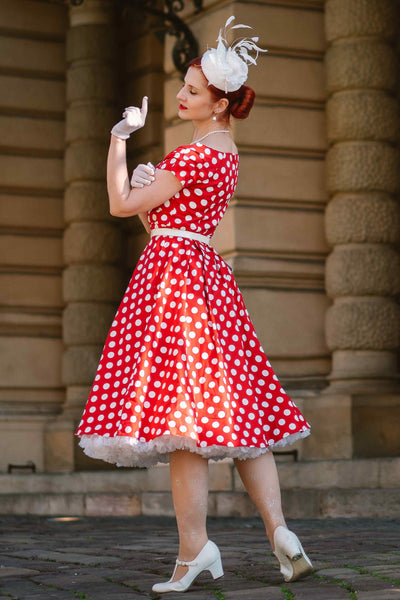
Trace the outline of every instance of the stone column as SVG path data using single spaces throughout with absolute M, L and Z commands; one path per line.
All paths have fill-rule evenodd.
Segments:
M 122 241 L 119 226 L 109 215 L 106 185 L 106 159 L 110 129 L 116 118 L 115 104 L 116 88 L 116 49 L 113 0 L 86 0 L 81 6 L 70 8 L 70 26 L 67 42 L 67 121 L 65 164 L 65 206 L 64 261 L 63 290 L 65 306 L 63 317 L 63 338 L 65 346 L 63 361 L 63 381 L 66 387 L 66 400 L 62 413 L 48 433 L 48 454 L 50 458 L 47 468 L 54 471 L 72 470 L 87 465 L 89 460 L 79 449 L 74 459 L 74 449 L 77 443 L 73 433 L 81 414 L 91 386 L 104 340 L 122 292 L 122 274 L 120 266 L 122 254 Z
M 399 133 L 399 112 L 396 97 L 396 55 L 393 43 L 396 35 L 396 0 L 329 0 L 326 5 L 326 33 L 330 45 L 326 57 L 328 98 L 327 109 L 328 137 L 330 145 L 327 157 L 327 182 L 331 198 L 326 211 L 326 232 L 328 241 L 333 248 L 326 265 L 326 291 L 334 301 L 327 315 L 326 326 L 327 343 L 333 354 L 333 368 L 330 376 L 331 388 L 357 391 L 390 390 L 397 388 L 398 374 L 396 353 L 399 345 L 400 312 L 394 296 L 400 292 L 400 257 L 395 245 L 400 241 L 399 212 L 396 197 L 400 187 L 399 156 L 397 145 Z
M 400 449 L 392 425 L 400 415 L 399 378 L 397 360 L 399 341 L 400 310 L 395 298 L 400 291 L 400 258 L 397 246 L 400 240 L 399 209 L 396 196 L 400 189 L 399 150 L 399 112 L 396 97 L 396 0 L 327 0 L 325 17 L 326 33 L 329 46 L 326 55 L 327 89 L 328 93 L 327 114 L 329 150 L 327 154 L 327 182 L 330 199 L 326 212 L 326 237 L 332 249 L 326 264 L 326 291 L 333 301 L 326 318 L 326 341 L 332 353 L 332 370 L 327 394 L 347 394 L 346 413 L 350 421 L 341 423 L 341 428 L 349 432 L 350 438 L 347 447 L 350 456 L 370 456 L 389 455 Z

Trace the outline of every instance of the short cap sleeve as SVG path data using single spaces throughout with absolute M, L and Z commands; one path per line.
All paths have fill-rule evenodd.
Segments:
M 197 181 L 198 175 L 198 169 L 197 167 L 198 159 L 196 151 L 193 148 L 184 147 L 178 148 L 167 155 L 156 167 L 156 168 L 170 171 L 180 182 L 184 188 L 191 186 Z

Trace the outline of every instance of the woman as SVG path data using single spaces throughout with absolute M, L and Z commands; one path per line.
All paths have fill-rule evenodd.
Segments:
M 111 214 L 122 217 L 139 214 L 151 237 L 139 260 L 107 337 L 91 393 L 76 434 L 82 437 L 80 443 L 87 455 L 123 466 L 148 466 L 169 460 L 172 492 L 179 534 L 179 555 L 170 581 L 153 585 L 154 592 L 185 591 L 201 571 L 209 570 L 215 579 L 223 575 L 220 553 L 216 545 L 208 539 L 206 529 L 208 458 L 232 457 L 247 490 L 260 512 L 269 539 L 286 581 L 293 581 L 310 573 L 313 568 L 296 535 L 288 530 L 282 512 L 278 477 L 271 448 L 283 446 L 309 434 L 310 426 L 282 388 L 261 346 L 231 269 L 208 242 L 225 211 L 236 186 L 239 159 L 236 147 L 229 133 L 229 117 L 247 118 L 254 101 L 254 90 L 244 85 L 247 75 L 248 50 L 260 50 L 254 43 L 258 38 L 242 39 L 234 46 L 227 46 L 225 35 L 232 16 L 219 36 L 217 49 L 212 49 L 190 63 L 183 86 L 177 95 L 179 118 L 192 121 L 194 128 L 193 142 L 177 147 L 153 170 L 151 165 L 140 165 L 134 172 L 130 187 L 126 163 L 126 138 L 145 124 L 148 97 L 143 98 L 142 108 L 128 107 L 112 132 L 108 158 L 107 179 Z

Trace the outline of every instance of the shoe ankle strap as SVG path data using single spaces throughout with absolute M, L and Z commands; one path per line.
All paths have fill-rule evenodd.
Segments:
M 198 563 L 195 561 L 184 561 L 177 559 L 176 560 L 176 564 L 184 566 L 197 566 Z

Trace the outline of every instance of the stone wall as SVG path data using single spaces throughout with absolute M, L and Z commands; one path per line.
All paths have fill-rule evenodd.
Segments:
M 1 268 L 0 359 L 0 471 L 6 470 L 9 463 L 23 464 L 31 459 L 39 470 L 44 469 L 44 429 L 47 423 L 59 410 L 64 398 L 61 376 L 61 329 L 62 287 L 61 283 L 63 216 L 63 165 L 65 130 L 65 39 L 67 24 L 67 12 L 65 6 L 30 0 L 2 0 L 0 11 L 0 210 L 2 227 L 0 241 Z

